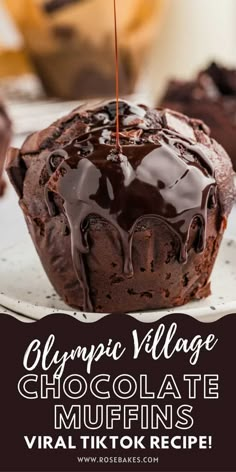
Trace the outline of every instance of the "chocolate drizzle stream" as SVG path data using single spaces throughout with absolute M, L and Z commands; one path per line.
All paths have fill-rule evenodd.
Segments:
M 117 18 L 117 13 L 116 0 L 113 0 L 114 12 L 114 21 L 115 51 L 115 60 L 116 80 L 116 149 L 118 153 L 121 151 L 120 143 L 119 130 L 119 64 L 118 43 L 118 39 Z
M 115 147 L 116 141 L 115 102 L 108 103 L 93 112 L 88 133 L 78 137 L 62 148 L 54 151 L 49 155 L 47 164 L 50 176 L 45 195 L 49 211 L 54 214 L 53 192 L 59 194 L 64 203 L 64 210 L 70 227 L 73 264 L 84 294 L 84 310 L 93 311 L 84 262 L 84 255 L 90 251 L 87 237 L 89 216 L 100 217 L 116 229 L 120 239 L 124 258 L 124 273 L 126 277 L 132 277 L 134 273 L 132 259 L 132 243 L 135 230 L 144 217 L 162 221 L 169 227 L 179 242 L 179 252 L 177 256 L 180 263 L 186 263 L 188 256 L 188 244 L 191 225 L 195 220 L 198 226 L 198 236 L 195 247 L 196 252 L 204 251 L 206 243 L 207 210 L 216 204 L 216 182 L 214 176 L 214 170 L 207 155 L 207 148 L 196 142 L 194 138 L 186 138 L 174 130 L 172 131 L 158 122 L 161 112 L 156 112 L 155 119 L 151 120 L 145 108 L 130 105 L 126 102 L 119 101 L 120 142 L 123 150 L 118 154 Z

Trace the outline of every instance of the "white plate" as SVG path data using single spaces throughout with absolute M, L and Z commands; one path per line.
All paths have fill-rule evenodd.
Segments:
M 107 315 L 101 314 L 93 314 L 78 312 L 69 308 L 58 296 L 49 282 L 42 268 L 39 260 L 31 241 L 27 241 L 14 246 L 1 252 L 0 263 L 0 304 L 6 308 L 14 312 L 32 319 L 33 320 L 38 320 L 49 314 L 58 313 L 63 313 L 71 315 L 84 322 L 94 322 Z M 236 240 L 224 239 L 212 277 L 212 295 L 206 299 L 192 302 L 182 307 L 166 310 L 167 309 L 131 314 L 137 319 L 144 322 L 152 322 L 168 314 L 175 313 L 184 313 L 193 316 L 202 321 L 214 321 L 219 318 L 230 313 L 236 312 Z
M 0 305 L 0 316 L 3 315 L 9 315 L 15 318 L 20 321 L 27 322 L 33 322 L 35 321 L 27 317 L 20 315 L 19 314 L 12 311 Z

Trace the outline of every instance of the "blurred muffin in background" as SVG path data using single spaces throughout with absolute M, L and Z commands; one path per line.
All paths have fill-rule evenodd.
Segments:
M 226 150 L 230 156 L 236 171 L 236 69 L 230 69 L 212 62 L 207 69 L 200 72 L 194 80 L 188 81 L 171 80 L 168 85 L 167 89 L 161 103 L 162 106 L 181 112 L 189 116 L 203 120 L 210 128 L 212 137 L 216 139 Z
M 8 8 L 24 38 L 26 51 L 30 57 L 36 71 L 40 77 L 48 95 L 69 99 L 88 97 L 109 96 L 114 94 L 115 71 L 114 64 L 114 38 L 113 3 L 106 0 L 17 0 L 5 0 L 5 4 Z M 120 0 L 117 5 L 118 12 L 118 28 L 120 51 L 120 89 L 122 94 L 129 94 L 134 91 L 136 82 L 143 67 L 146 57 L 155 38 L 159 31 L 166 3 L 164 0 Z

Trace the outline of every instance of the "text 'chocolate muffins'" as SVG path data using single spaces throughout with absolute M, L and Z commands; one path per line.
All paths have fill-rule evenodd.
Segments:
M 92 109 L 79 108 L 44 131 L 34 134 L 27 139 L 21 150 L 12 149 L 9 153 L 8 164 L 8 174 L 19 195 L 21 207 L 40 258 L 49 278 L 57 291 L 68 304 L 85 311 L 108 312 L 122 312 L 160 308 L 182 305 L 192 299 L 206 297 L 210 292 L 209 279 L 234 199 L 233 172 L 230 160 L 222 147 L 209 137 L 208 130 L 203 123 L 169 110 L 153 110 L 119 101 L 121 153 L 115 150 L 116 103 L 109 102 Z
M 212 63 L 207 69 L 199 73 L 197 77 L 191 81 L 183 81 L 173 80 L 169 83 L 161 104 L 163 106 L 202 120 L 210 127 L 212 137 L 216 139 L 226 150 L 232 160 L 235 171 L 236 169 L 236 73 L 236 69 L 228 69 Z

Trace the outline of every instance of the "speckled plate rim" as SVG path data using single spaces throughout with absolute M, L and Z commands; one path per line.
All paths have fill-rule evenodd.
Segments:
M 103 318 L 113 314 L 93 313 L 85 313 L 75 312 L 71 310 L 58 310 L 46 308 L 42 306 L 34 307 L 34 312 L 32 316 L 32 305 L 27 303 L 18 307 L 18 313 L 14 312 L 16 308 L 16 302 L 9 297 L 2 295 L 0 309 L 0 315 L 2 307 L 6 314 L 9 314 L 17 318 L 17 315 L 23 322 L 25 318 L 30 321 L 38 321 L 47 316 L 51 316 L 55 314 L 66 314 L 82 322 L 90 324 L 96 323 Z M 213 322 L 229 314 L 236 313 L 236 301 L 228 304 L 223 307 L 217 306 L 214 312 L 210 312 L 209 308 L 203 307 L 199 309 L 197 306 L 199 302 L 195 300 L 196 308 L 188 309 L 188 305 L 182 306 L 172 310 L 157 310 L 153 312 L 146 311 L 133 313 L 127 313 L 127 315 L 132 317 L 143 323 L 149 323 L 157 321 L 162 318 L 172 314 L 185 314 L 195 318 L 196 319 L 203 322 Z
M 8 315 L 20 321 L 28 323 L 35 322 L 36 320 L 31 319 L 25 316 L 19 314 L 4 307 L 5 306 L 0 305 L 0 316 L 3 315 Z
M 232 284 L 232 299 L 225 302 L 213 302 L 214 295 L 203 301 L 195 301 L 190 304 L 176 308 L 133 313 L 127 314 L 142 322 L 147 323 L 156 321 L 169 314 L 182 313 L 189 315 L 203 322 L 215 321 L 228 314 L 236 312 L 236 301 L 235 282 L 230 278 L 230 274 L 226 272 L 228 279 L 228 284 Z M 0 293 L 0 305 L 5 308 L 20 316 L 25 317 L 34 321 L 40 320 L 46 316 L 59 313 L 69 315 L 85 323 L 93 323 L 100 320 L 106 316 L 110 316 L 108 314 L 86 313 L 80 312 L 73 310 L 68 307 L 57 309 L 40 305 L 36 305 L 23 300 L 19 300 L 4 293 Z M 236 281 L 236 238 L 224 238 L 222 246 L 215 271 L 215 278 L 222 279 L 222 267 L 223 261 L 230 262 L 224 259 L 233 257 L 233 263 L 230 268 L 235 267 L 234 277 Z M 26 241 L 7 249 L 3 252 L 13 254 L 22 249 L 21 244 L 26 245 Z M 35 252 L 31 255 L 35 254 L 35 263 L 40 264 Z M 223 276 L 224 284 L 228 285 Z M 35 251 L 33 245 L 31 250 Z M 218 276 L 216 273 L 218 270 Z M 1 314 L 1 306 L 0 311 Z

